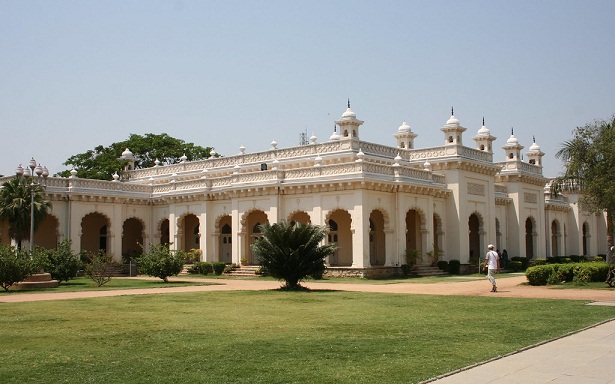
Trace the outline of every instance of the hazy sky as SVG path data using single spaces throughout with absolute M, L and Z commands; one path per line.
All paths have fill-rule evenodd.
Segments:
M 54 1 L 0 0 L 0 11 L 0 174 L 12 175 L 17 165 L 33 157 L 55 173 L 68 168 L 61 164 L 73 154 L 127 139 L 130 133 L 166 133 L 197 145 L 214 147 L 217 152 L 227 156 L 238 153 L 242 144 L 250 153 L 268 149 L 273 138 L 283 147 L 298 145 L 301 133 L 315 134 L 322 143 L 333 133 L 333 123 L 345 110 L 348 97 L 358 118 L 365 121 L 360 133 L 362 140 L 395 146 L 394 134 L 405 119 L 417 135 L 415 147 L 439 146 L 445 142 L 441 129 L 454 105 L 455 115 L 467 129 L 463 142 L 470 147 L 483 119 L 495 137 L 494 160 L 504 161 L 502 146 L 513 131 L 527 152 L 534 136 L 545 154 L 544 175 L 556 177 L 562 164 L 553 155 L 575 128 L 597 119 L 607 119 L 615 113 L 615 22 L 615 1 L 382 1 L 185 1 Z

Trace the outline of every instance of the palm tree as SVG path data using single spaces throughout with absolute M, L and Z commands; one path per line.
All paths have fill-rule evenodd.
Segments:
M 311 276 L 316 277 L 321 276 L 325 269 L 325 258 L 335 252 L 336 246 L 332 244 L 320 245 L 326 234 L 328 227 L 297 223 L 292 225 L 285 221 L 271 225 L 267 223 L 261 226 L 262 237 L 251 248 L 263 267 L 271 276 L 285 281 L 284 289 L 295 290 L 300 288 L 299 282 L 306 277 Z
M 28 239 L 30 235 L 31 201 L 34 201 L 34 227 L 35 231 L 42 219 L 46 217 L 51 206 L 50 201 L 46 200 L 43 188 L 39 185 L 35 183 L 30 183 L 29 178 L 18 178 L 16 177 L 2 184 L 0 191 L 0 221 L 7 221 L 9 226 L 9 236 L 16 241 L 20 250 L 23 239 Z

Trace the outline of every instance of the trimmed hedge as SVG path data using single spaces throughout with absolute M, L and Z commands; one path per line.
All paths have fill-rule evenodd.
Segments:
M 511 258 L 511 262 L 515 262 L 516 261 L 521 262 L 521 270 L 525 270 L 527 269 L 529 265 L 530 259 L 526 257 L 520 257 L 516 256 L 518 257 L 513 257 Z
M 224 272 L 226 267 L 226 263 L 224 262 L 215 262 L 212 264 L 213 272 L 216 273 L 214 274 L 219 276 L 220 275 Z
M 450 260 L 448 264 L 449 273 L 452 274 L 459 275 L 460 273 L 460 266 L 461 264 L 459 260 Z
M 441 270 L 445 272 L 448 272 L 449 268 L 449 264 L 448 261 L 444 260 L 441 260 L 437 262 L 437 267 Z
M 538 265 L 530 267 L 526 271 L 526 276 L 530 285 L 539 285 L 556 284 L 562 282 L 576 282 L 580 283 L 591 282 L 605 282 L 609 268 L 608 264 L 601 262 L 595 262 L 593 263 L 581 263 L 573 264 L 569 263 L 563 264 L 556 264 Z

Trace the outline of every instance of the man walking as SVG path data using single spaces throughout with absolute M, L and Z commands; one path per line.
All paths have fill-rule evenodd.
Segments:
M 492 283 L 492 288 L 491 292 L 497 292 L 497 289 L 495 277 L 496 273 L 500 271 L 500 261 L 499 256 L 494 250 L 494 246 L 490 244 L 488 247 L 489 250 L 486 255 L 484 266 L 483 270 L 487 269 L 488 273 L 488 280 Z

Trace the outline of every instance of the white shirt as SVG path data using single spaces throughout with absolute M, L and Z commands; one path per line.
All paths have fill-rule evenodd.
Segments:
M 490 250 L 486 255 L 486 259 L 488 262 L 488 269 L 498 269 L 498 264 L 499 256 L 496 251 Z

